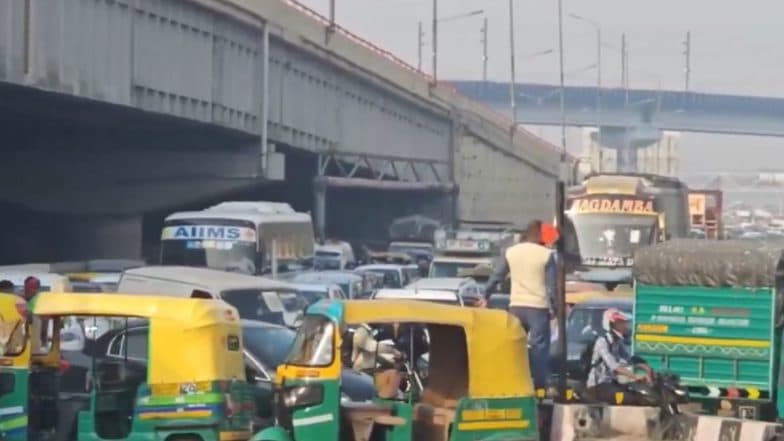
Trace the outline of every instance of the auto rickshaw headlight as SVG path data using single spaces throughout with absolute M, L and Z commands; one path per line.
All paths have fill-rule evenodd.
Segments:
M 324 390 L 322 384 L 305 384 L 307 385 L 302 385 L 285 388 L 282 392 L 282 398 L 286 407 L 291 408 L 309 406 L 321 403 L 323 400 Z

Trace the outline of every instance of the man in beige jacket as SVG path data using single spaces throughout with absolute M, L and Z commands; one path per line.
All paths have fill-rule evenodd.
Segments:
M 529 344 L 529 353 L 534 384 L 537 389 L 546 388 L 549 375 L 550 329 L 550 319 L 552 315 L 554 288 L 557 282 L 554 252 L 543 243 L 542 234 L 542 222 L 537 220 L 529 224 L 520 242 L 508 248 L 487 284 L 486 295 L 492 294 L 495 286 L 509 275 L 511 279 L 510 305 L 509 312 L 518 318 L 528 334 Z

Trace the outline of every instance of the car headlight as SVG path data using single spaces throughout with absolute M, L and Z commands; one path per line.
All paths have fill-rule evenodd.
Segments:
M 282 390 L 281 395 L 284 405 L 289 408 L 309 406 L 321 403 L 323 401 L 324 391 L 322 384 L 309 384 L 305 385 L 295 386 L 285 388 Z

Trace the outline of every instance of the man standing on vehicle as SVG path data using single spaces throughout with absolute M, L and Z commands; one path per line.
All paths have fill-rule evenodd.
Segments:
M 24 288 L 23 295 L 24 299 L 28 302 L 37 294 L 40 289 L 40 281 L 37 277 L 29 276 L 24 281 Z
M 484 299 L 478 305 L 486 306 L 488 298 L 494 291 L 495 286 L 509 275 L 511 279 L 510 302 L 509 312 L 518 318 L 528 334 L 529 352 L 535 389 L 546 389 L 549 373 L 550 331 L 550 322 L 553 304 L 552 297 L 557 280 L 551 280 L 557 272 L 552 269 L 555 264 L 552 250 L 544 245 L 542 221 L 535 220 L 529 223 L 519 243 L 508 248 L 503 258 L 488 281 Z
M 593 345 L 586 387 L 586 394 L 590 399 L 606 403 L 615 403 L 615 393 L 625 391 L 621 383 L 627 382 L 650 380 L 652 376 L 652 370 L 646 364 L 635 366 L 632 360 L 624 341 L 630 330 L 628 315 L 616 308 L 609 308 L 604 314 L 604 319 L 606 330 L 604 335 L 597 337 Z M 643 376 L 633 373 L 636 366 L 646 372 Z

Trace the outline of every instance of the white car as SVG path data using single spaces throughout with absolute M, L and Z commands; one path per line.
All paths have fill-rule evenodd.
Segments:
M 404 265 L 394 264 L 371 264 L 359 266 L 355 270 L 355 272 L 360 273 L 371 272 L 381 274 L 384 280 L 383 285 L 388 288 L 401 288 L 409 283 L 409 278 Z
M 348 298 L 337 284 L 310 284 L 294 283 L 293 285 L 297 291 L 294 293 L 278 293 L 285 309 L 284 316 L 287 324 L 295 328 L 299 327 L 305 310 L 308 306 L 322 299 L 328 299 L 332 300 Z
M 449 278 L 426 278 L 420 279 L 406 286 L 406 289 L 413 290 L 425 290 L 448 291 L 456 293 L 466 303 L 473 304 L 482 297 L 482 289 L 478 283 L 471 278 L 447 277 Z
M 428 290 L 396 289 L 381 289 L 372 296 L 372 299 L 414 300 L 432 302 L 460 306 L 464 306 L 463 300 L 457 293 L 450 291 Z

